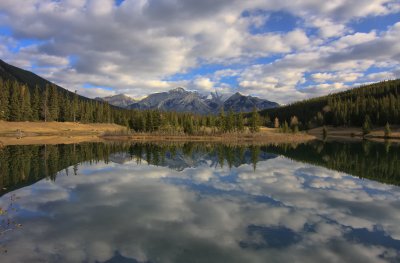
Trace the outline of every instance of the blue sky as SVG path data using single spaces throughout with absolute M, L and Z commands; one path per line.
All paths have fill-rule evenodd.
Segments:
M 400 2 L 392 0 L 334 1 L 327 3 L 318 0 L 296 1 L 282 0 L 278 1 L 260 0 L 249 1 L 233 0 L 140 0 L 63 0 L 58 1 L 46 0 L 3 0 L 0 4 L 0 57 L 7 62 L 34 72 L 70 90 L 77 90 L 80 94 L 91 97 L 111 95 L 121 93 L 140 99 L 150 93 L 168 90 L 179 86 L 204 93 L 216 91 L 223 93 L 239 92 L 285 103 L 344 90 L 362 84 L 400 77 Z

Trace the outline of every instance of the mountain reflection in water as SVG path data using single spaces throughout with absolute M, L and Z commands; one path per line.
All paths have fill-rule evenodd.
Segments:
M 310 144 L 266 146 L 232 146 L 201 143 L 165 144 L 146 144 L 86 143 L 74 145 L 10 146 L 0 149 L 0 182 L 2 193 L 0 204 L 2 208 L 0 231 L 0 262 L 273 262 L 396 262 L 400 260 L 400 228 L 397 223 L 400 216 L 400 188 L 399 145 L 369 143 L 332 143 L 314 142 Z M 5 232 L 8 219 L 21 227 Z

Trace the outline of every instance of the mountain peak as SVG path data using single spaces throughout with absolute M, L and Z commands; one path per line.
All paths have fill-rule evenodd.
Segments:
M 244 95 L 239 92 L 236 92 L 224 102 L 224 109 L 227 110 L 232 109 L 237 112 L 241 111 L 245 112 L 249 112 L 253 110 L 254 106 L 255 107 L 260 110 L 277 107 L 280 104 L 263 99 L 262 99 L 248 95 L 248 96 Z
M 237 92 L 233 94 L 230 98 L 233 98 L 231 97 L 235 98 L 244 96 L 246 96 L 240 93 L 241 92 Z
M 126 95 L 127 94 L 120 93 L 121 94 L 107 96 L 106 98 L 132 98 Z
M 184 88 L 180 87 L 178 87 L 176 88 L 171 90 L 168 92 L 182 93 L 187 92 Z
M 131 97 L 121 93 L 122 94 L 113 95 L 102 98 L 95 98 L 96 100 L 108 102 L 110 104 L 119 107 L 124 108 L 137 101 Z

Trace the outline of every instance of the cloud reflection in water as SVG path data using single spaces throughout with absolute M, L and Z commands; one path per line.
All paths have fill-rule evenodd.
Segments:
M 55 181 L 42 180 L 33 185 L 13 191 L 19 198 L 15 220 L 22 223 L 24 228 L 9 234 L 5 241 L 8 253 L 0 255 L 1 262 L 231 262 L 353 262 L 383 262 L 400 260 L 400 230 L 398 226 L 400 191 L 398 187 L 361 179 L 342 173 L 290 160 L 282 156 L 258 162 L 256 172 L 251 163 L 231 168 L 215 166 L 211 167 L 206 161 L 196 168 L 188 168 L 178 171 L 164 167 L 136 163 L 135 161 L 86 164 L 80 165 L 78 175 L 67 175 L 62 171 Z M 7 200 L 8 193 L 0 199 L 1 205 Z

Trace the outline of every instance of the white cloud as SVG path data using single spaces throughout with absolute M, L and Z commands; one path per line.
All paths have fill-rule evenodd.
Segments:
M 332 75 L 331 80 L 339 82 L 354 81 L 368 68 L 376 65 L 391 64 L 392 68 L 399 65 L 399 46 L 395 43 L 399 36 L 400 22 L 386 31 L 354 32 L 348 23 L 359 19 L 399 12 L 400 5 L 394 0 L 340 1 L 323 2 L 319 1 L 253 1 L 229 0 L 213 1 L 125 0 L 119 7 L 111 0 L 64 1 L 36 0 L 23 1 L 23 9 L 20 1 L 3 0 L 0 4 L 1 11 L 0 24 L 11 28 L 13 36 L 2 36 L 0 53 L 6 61 L 39 72 L 54 81 L 72 90 L 81 88 L 84 83 L 115 88 L 116 92 L 123 91 L 137 97 L 171 88 L 178 84 L 195 85 L 195 78 L 208 78 L 214 87 L 223 89 L 238 88 L 218 82 L 218 73 L 195 76 L 190 81 L 164 81 L 175 74 L 184 73 L 211 63 L 223 64 L 228 69 L 240 65 L 244 70 L 232 72 L 233 76 L 241 74 L 239 86 L 251 93 L 267 96 L 268 99 L 286 102 L 313 95 L 299 91 L 307 73 L 315 74 L 327 72 Z M 293 15 L 300 21 L 289 32 L 262 32 L 270 12 L 283 11 Z M 15 51 L 15 47 L 22 41 L 27 39 L 41 40 L 24 46 Z M 270 57 L 270 62 L 253 65 L 257 59 Z M 197 86 L 206 91 L 212 89 L 209 82 L 206 86 Z M 259 29 L 261 33 L 251 34 L 251 28 Z M 78 59 L 70 64 L 71 55 Z M 316 28 L 319 34 L 309 33 Z M 290 92 L 288 97 L 279 92 Z M 279 81 L 269 81 L 264 78 L 272 78 Z
M 209 91 L 209 92 L 214 90 L 214 84 L 209 78 L 199 77 L 201 78 L 196 78 L 193 83 L 198 90 L 205 91 Z

